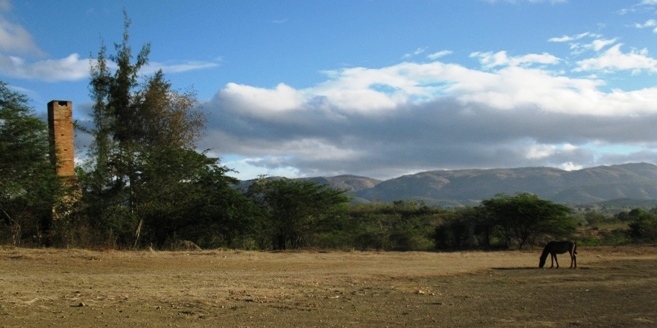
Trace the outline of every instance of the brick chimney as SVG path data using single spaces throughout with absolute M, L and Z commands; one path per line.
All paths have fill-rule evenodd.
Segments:
M 56 165 L 58 177 L 75 177 L 74 164 L 74 135 L 72 115 L 72 101 L 66 101 L 54 100 L 48 103 L 48 119 L 51 147 L 51 161 Z

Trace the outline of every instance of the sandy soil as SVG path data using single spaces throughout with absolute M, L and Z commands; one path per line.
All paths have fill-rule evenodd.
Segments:
M 0 327 L 441 327 L 653 327 L 657 325 L 657 247 L 579 248 L 578 270 L 568 270 L 568 256 L 560 256 L 562 269 L 537 269 L 539 251 L 424 253 L 330 252 L 282 252 L 210 251 L 188 252 L 113 251 L 0 248 Z

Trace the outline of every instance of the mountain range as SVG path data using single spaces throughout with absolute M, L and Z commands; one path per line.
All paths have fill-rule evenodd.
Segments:
M 437 170 L 407 175 L 383 181 L 362 176 L 344 175 L 329 177 L 314 177 L 305 179 L 347 190 L 357 202 L 389 202 L 401 200 L 422 201 L 429 205 L 454 207 L 478 205 L 482 200 L 491 198 L 500 193 L 512 195 L 522 192 L 534 193 L 541 198 L 564 204 L 590 204 L 621 200 L 629 200 L 642 201 L 657 200 L 657 166 L 649 163 L 631 163 L 622 165 L 600 166 L 570 171 L 547 167 L 535 167 L 492 169 Z

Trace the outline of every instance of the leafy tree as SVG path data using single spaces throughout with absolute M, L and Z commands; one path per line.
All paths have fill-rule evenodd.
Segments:
M 584 219 L 588 224 L 593 225 L 604 223 L 608 223 L 615 219 L 613 216 L 604 214 L 604 213 L 597 211 L 593 210 L 589 210 L 584 213 Z
M 442 209 L 430 207 L 421 202 L 407 201 L 396 201 L 392 203 L 379 203 L 354 205 L 349 208 L 349 214 L 350 220 L 347 228 L 352 237 L 353 247 L 363 250 L 369 249 L 406 251 L 413 250 L 427 250 L 432 248 L 432 239 L 434 234 L 435 226 L 441 222 L 447 211 Z
M 127 138 L 128 132 L 134 130 L 131 119 L 136 109 L 133 93 L 138 84 L 137 80 L 139 69 L 147 63 L 150 45 L 145 45 L 141 50 L 135 63 L 131 63 L 132 55 L 128 32 L 130 21 L 124 12 L 125 20 L 122 44 L 115 44 L 116 55 L 108 56 L 106 47 L 103 45 L 91 67 L 90 94 L 94 100 L 93 113 L 93 126 L 89 131 L 94 138 L 89 153 L 89 161 L 86 165 L 86 169 L 78 174 L 85 189 L 84 195 L 87 213 L 96 229 L 109 232 L 108 239 L 127 239 L 131 231 L 137 227 L 134 210 L 134 196 L 131 189 L 130 179 L 136 179 L 136 168 L 133 157 L 138 153 L 136 139 L 133 143 Z M 114 62 L 117 68 L 113 73 L 107 60 Z
M 174 90 L 161 71 L 139 82 L 141 68 L 148 64 L 149 44 L 144 45 L 134 60 L 129 42 L 130 21 L 126 13 L 122 43 L 115 44 L 116 55 L 108 55 L 103 45 L 91 69 L 90 93 L 94 100 L 93 127 L 90 131 L 94 140 L 86 170 L 80 175 L 84 185 L 88 216 L 95 219 L 94 226 L 105 232 L 112 243 L 135 246 L 148 242 L 161 246 L 169 238 L 175 238 L 176 233 L 196 220 L 192 208 L 200 206 L 194 197 L 198 197 L 198 178 L 210 170 L 215 173 L 213 183 L 218 183 L 225 187 L 233 183 L 224 176 L 227 169 L 219 165 L 219 161 L 194 150 L 197 142 L 205 129 L 205 118 L 199 109 L 195 93 Z
M 491 225 L 486 220 L 485 214 L 480 207 L 468 207 L 452 211 L 443 217 L 443 222 L 435 227 L 433 237 L 436 249 L 461 249 L 474 247 L 487 248 L 491 247 Z
M 571 234 L 576 228 L 574 221 L 568 216 L 571 211 L 568 207 L 545 200 L 540 199 L 538 196 L 528 193 L 520 193 L 515 196 L 510 196 L 502 194 L 498 195 L 494 198 L 482 201 L 483 208 L 501 230 L 507 243 L 515 242 L 520 250 L 526 242 L 533 242 L 537 237 L 546 235 L 557 236 L 565 236 Z
M 26 230 L 37 238 L 37 242 L 48 244 L 53 202 L 60 189 L 60 184 L 56 174 L 55 168 L 49 158 L 49 136 L 47 126 L 44 122 L 37 118 L 27 104 L 28 100 L 24 95 L 11 91 L 4 82 L 0 82 L 0 220 L 10 232 L 13 245 L 20 243 L 22 233 Z
M 628 225 L 628 236 L 635 242 L 648 242 L 653 243 L 657 242 L 657 215 L 651 212 L 647 212 L 641 209 L 632 209 L 627 215 L 627 217 L 630 222 Z
M 297 248 L 308 245 L 315 234 L 324 231 L 334 223 L 336 219 L 344 215 L 349 198 L 344 190 L 336 190 L 327 186 L 304 180 L 276 179 L 270 179 L 260 178 L 249 187 L 248 193 L 255 203 L 262 208 L 265 214 L 265 232 L 270 236 L 273 249 L 283 250 L 289 248 Z
M 148 186 L 137 191 L 139 207 L 138 212 L 144 221 L 144 225 L 151 228 L 144 232 L 144 240 L 162 248 L 167 243 L 179 238 L 192 241 L 203 247 L 234 247 L 233 242 L 243 236 L 251 233 L 251 202 L 246 196 L 234 187 L 238 180 L 226 176 L 228 169 L 217 164 L 217 160 L 190 150 L 169 150 L 155 154 L 150 152 L 150 156 L 161 156 L 161 159 L 151 159 L 145 163 L 152 163 L 155 167 L 146 167 L 140 177 L 138 186 Z M 183 183 L 175 182 L 184 179 Z M 161 165 L 164 161 L 169 165 Z

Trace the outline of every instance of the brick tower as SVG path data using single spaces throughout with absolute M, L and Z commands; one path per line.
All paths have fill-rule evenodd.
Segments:
M 51 159 L 56 166 L 58 176 L 65 178 L 75 178 L 74 163 L 74 135 L 72 115 L 72 101 L 62 101 L 54 100 L 48 103 L 48 120 L 51 144 Z

